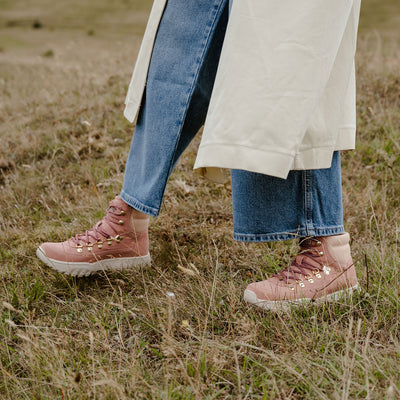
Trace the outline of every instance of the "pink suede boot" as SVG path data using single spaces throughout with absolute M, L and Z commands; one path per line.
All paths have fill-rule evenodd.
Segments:
M 300 252 L 290 265 L 285 269 L 268 279 L 260 282 L 249 284 L 244 293 L 244 300 L 261 308 L 271 310 L 287 310 L 292 306 L 307 303 L 338 299 L 343 296 L 348 295 L 359 288 L 355 270 L 350 251 L 349 234 L 345 233 L 340 235 L 305 239 L 300 244 Z
M 134 219 L 133 213 L 136 211 L 126 204 L 120 197 L 116 196 L 110 203 L 106 212 L 106 216 L 91 229 L 62 243 L 44 243 L 37 250 L 37 256 L 46 264 L 59 272 L 75 276 L 87 276 L 100 270 L 122 270 L 145 264 L 150 264 L 148 232 L 148 219 Z

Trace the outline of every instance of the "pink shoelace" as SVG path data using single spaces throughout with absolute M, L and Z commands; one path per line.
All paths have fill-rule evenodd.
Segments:
M 116 205 L 112 201 L 106 211 L 105 217 L 100 221 L 91 229 L 86 231 L 82 234 L 78 234 L 70 239 L 77 245 L 85 245 L 87 244 L 101 242 L 105 239 L 106 240 L 114 236 L 118 236 L 118 228 L 120 227 L 120 223 L 119 223 L 121 215 L 124 215 L 124 210 Z
M 291 281 L 295 281 L 300 279 L 303 277 L 310 277 L 314 273 L 321 272 L 325 265 L 318 259 L 324 254 L 317 247 L 321 245 L 321 242 L 316 238 L 307 238 L 300 243 L 301 249 L 302 249 L 293 261 L 288 267 L 273 276 L 280 280 Z

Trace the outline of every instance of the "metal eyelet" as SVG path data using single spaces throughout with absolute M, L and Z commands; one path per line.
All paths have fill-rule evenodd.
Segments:
M 77 252 L 81 253 L 83 251 L 82 247 L 83 249 L 83 246 L 79 244 L 77 246 L 76 244 Z
M 118 223 L 119 225 L 123 225 L 124 223 L 124 221 L 123 220 L 119 220 Z
M 110 237 L 111 238 L 107 238 L 107 244 L 110 246 L 112 243 L 112 238 Z
M 90 243 L 87 243 L 85 244 L 88 250 L 88 251 L 92 251 L 93 245 L 93 244 L 89 242 Z
M 122 216 L 126 215 L 126 212 L 123 210 L 121 210 L 120 212 L 120 216 L 121 214 Z
M 117 243 L 121 243 L 119 242 L 124 238 L 122 236 L 118 235 L 116 236 L 114 237 L 116 238 L 114 238 Z
M 310 284 L 314 283 L 314 280 L 311 275 L 309 275 L 305 276 L 305 277 L 309 283 L 312 283 Z
M 329 275 L 331 270 L 331 268 L 324 265 L 323 266 L 323 271 L 325 275 Z
M 288 284 L 289 289 L 292 291 L 296 290 L 295 289 L 293 285 L 292 284 Z
M 296 282 L 299 286 L 303 288 L 304 286 L 305 288 L 305 285 L 303 281 L 301 280 L 296 280 Z
M 321 256 L 325 255 L 324 254 L 324 252 L 322 251 L 318 251 L 318 255 Z
M 316 277 L 320 279 L 321 277 L 320 271 L 316 269 L 317 270 L 315 270 L 312 272 Z
M 103 243 L 99 241 L 98 243 L 97 241 L 97 245 L 98 249 L 102 249 L 103 245 Z

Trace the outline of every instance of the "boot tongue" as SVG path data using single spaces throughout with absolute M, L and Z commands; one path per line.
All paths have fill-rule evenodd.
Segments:
M 309 248 L 313 248 L 318 247 L 321 243 L 318 238 L 313 237 L 309 237 L 300 241 L 300 246 L 302 250 L 306 250 Z
M 118 195 L 109 204 L 105 217 L 100 221 L 91 229 L 82 234 L 79 234 L 70 239 L 77 244 L 84 244 L 91 243 L 95 242 L 99 240 L 101 241 L 108 237 L 112 237 L 116 236 L 117 232 L 121 231 L 121 228 L 118 222 L 119 220 L 120 211 L 126 211 L 127 206 Z
M 281 277 L 285 275 L 286 280 L 297 279 L 309 275 L 314 269 L 321 270 L 321 264 L 315 259 L 316 253 L 311 249 L 317 246 L 311 246 L 307 248 L 302 247 L 302 253 L 298 254 L 293 263 L 285 270 L 280 273 Z
M 307 264 L 312 266 L 316 268 L 317 269 L 321 269 L 321 264 L 318 263 L 314 258 L 314 257 L 310 256 L 311 254 L 314 255 L 315 256 L 315 252 L 314 254 L 310 253 L 310 254 L 299 254 L 296 258 L 297 263 L 301 265 Z M 304 259 L 304 263 L 303 261 Z
M 115 236 L 115 232 L 118 228 L 117 224 L 112 218 L 112 214 L 119 214 L 120 211 L 123 210 L 125 203 L 117 195 L 109 204 L 106 216 L 96 225 L 97 231 L 100 230 L 100 232 L 104 233 L 110 236 Z M 114 230 L 113 226 L 114 224 Z
M 98 222 L 95 227 L 96 228 L 95 231 L 96 231 L 102 236 L 115 236 L 115 230 L 110 226 L 114 223 L 111 221 L 106 217 L 101 220 L 103 221 Z
M 112 209 L 113 211 L 118 210 L 122 210 L 127 211 L 128 205 L 117 195 L 114 199 L 109 202 L 109 209 Z
M 104 240 L 104 238 L 111 237 L 115 236 L 116 229 L 113 229 L 112 225 L 117 225 L 110 219 L 110 210 L 108 210 L 106 216 L 100 221 L 91 229 L 82 234 L 76 236 L 75 239 L 80 243 L 86 244 L 87 242 L 91 242 L 91 243 L 95 242 L 99 240 Z

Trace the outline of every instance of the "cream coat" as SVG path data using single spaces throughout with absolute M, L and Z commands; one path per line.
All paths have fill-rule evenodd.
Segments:
M 329 168 L 334 150 L 354 149 L 356 124 L 355 105 L 355 75 L 354 60 L 360 4 L 360 0 L 309 0 L 300 2 L 296 0 L 234 0 L 229 20 L 217 74 L 195 166 L 202 173 L 218 179 L 219 168 L 243 169 L 283 178 L 293 169 Z M 151 12 L 126 99 L 125 115 L 132 123 L 137 116 L 145 85 L 153 45 L 166 0 L 155 0 Z

